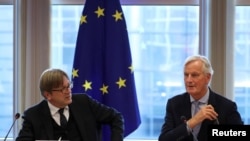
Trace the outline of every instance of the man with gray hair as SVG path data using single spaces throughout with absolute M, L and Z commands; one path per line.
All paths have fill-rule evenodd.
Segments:
M 237 124 L 242 125 L 243 123 L 240 115 L 237 109 L 236 103 L 222 96 L 211 90 L 209 86 L 213 75 L 213 69 L 211 65 L 209 60 L 204 56 L 199 55 L 195 55 L 187 58 L 184 64 L 184 80 L 186 92 L 175 96 L 171 98 L 167 101 L 166 109 L 166 113 L 159 138 L 159 141 L 199 141 L 208 141 L 207 129 L 208 131 L 208 125 L 215 124 Z

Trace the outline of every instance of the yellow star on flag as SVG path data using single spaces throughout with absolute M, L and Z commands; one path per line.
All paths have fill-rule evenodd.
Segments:
M 81 25 L 83 23 L 87 23 L 87 19 L 86 21 L 87 15 L 83 16 L 82 14 L 80 21 Z
M 94 12 L 96 13 L 98 18 L 101 16 L 104 16 L 104 8 L 100 8 L 98 5 L 98 9 Z
M 92 89 L 91 85 L 92 83 L 93 82 L 88 82 L 86 79 L 85 82 L 82 86 L 85 88 L 85 93 L 88 89 Z
M 78 71 L 80 70 L 76 69 L 73 68 L 72 74 L 73 78 L 78 77 L 80 77 L 78 75 Z
M 109 86 L 106 86 L 103 84 L 102 88 L 99 89 L 101 90 L 103 95 L 106 93 L 108 93 L 108 89 L 107 91 L 108 87 Z
M 134 69 L 132 65 L 128 67 L 130 70 L 132 74 L 134 71 Z
M 118 12 L 116 9 L 116 13 L 113 15 L 111 15 L 115 18 L 115 22 L 116 21 L 120 20 L 118 19 L 122 20 L 122 12 Z
M 125 83 L 126 81 L 126 79 L 121 79 L 123 78 L 119 77 L 119 80 L 115 83 L 118 84 L 119 88 L 124 87 L 126 87 Z

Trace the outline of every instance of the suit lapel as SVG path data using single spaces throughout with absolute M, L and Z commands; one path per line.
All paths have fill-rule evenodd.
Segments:
M 51 119 L 52 119 L 48 105 L 47 101 L 43 100 L 45 101 L 42 101 L 40 111 L 41 114 L 42 112 L 41 120 L 43 125 L 44 125 L 46 133 L 47 133 L 47 136 L 50 137 L 48 138 L 52 140 L 53 138 L 53 133 L 54 135 L 52 123 Z
M 71 110 L 71 113 L 73 117 L 80 132 L 82 138 L 87 137 L 86 132 L 86 128 L 85 128 L 86 126 L 84 118 L 85 118 L 83 113 L 85 112 L 80 112 L 78 111 L 82 111 L 81 106 L 78 105 L 73 102 L 71 102 L 73 103 L 69 105 L 69 109 Z M 84 139 L 82 140 L 86 140 L 88 139 Z
M 215 108 L 215 112 L 217 108 L 217 103 L 215 99 L 215 93 L 210 90 L 209 99 L 208 100 L 208 104 L 210 104 Z
M 191 117 L 191 106 L 190 97 L 188 93 L 187 92 L 184 96 L 182 108 L 181 114 L 182 112 L 184 117 L 185 115 L 186 119 L 190 119 Z

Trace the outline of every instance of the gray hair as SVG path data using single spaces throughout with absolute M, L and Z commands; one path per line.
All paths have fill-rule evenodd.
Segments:
M 185 66 L 191 62 L 199 60 L 200 61 L 203 63 L 203 71 L 204 73 L 208 73 L 212 75 L 210 76 L 212 76 L 214 72 L 211 64 L 207 57 L 200 55 L 192 55 L 194 56 L 189 56 L 185 61 L 184 66 Z

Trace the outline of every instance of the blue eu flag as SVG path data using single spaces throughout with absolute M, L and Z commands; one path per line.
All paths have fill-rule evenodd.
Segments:
M 90 95 L 102 103 L 115 108 L 123 114 L 125 123 L 125 131 L 124 135 L 125 137 L 137 129 L 141 122 L 137 100 L 132 61 L 126 24 L 124 14 L 119 0 L 86 0 L 86 1 L 80 20 L 80 24 L 77 39 L 72 74 L 73 88 L 71 93 L 85 93 Z M 108 139 L 104 136 L 104 140 Z M 108 135 L 106 133 L 102 135 Z

